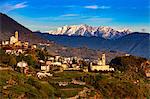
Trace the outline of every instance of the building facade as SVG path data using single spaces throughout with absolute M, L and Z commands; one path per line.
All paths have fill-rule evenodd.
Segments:
M 110 66 L 108 65 L 106 65 L 106 58 L 105 54 L 102 54 L 102 58 L 100 59 L 98 59 L 97 65 L 93 65 L 92 61 L 90 64 L 90 67 L 91 71 L 114 71 L 114 68 L 110 68 Z

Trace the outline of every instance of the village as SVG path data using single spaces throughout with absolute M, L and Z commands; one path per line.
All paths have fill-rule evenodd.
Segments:
M 111 67 L 107 64 L 106 63 L 106 56 L 104 52 L 99 59 L 92 61 L 89 59 L 83 59 L 76 56 L 77 57 L 64 57 L 59 55 L 51 56 L 46 56 L 46 59 L 44 60 L 41 59 L 37 60 L 40 66 L 40 71 L 36 73 L 37 77 L 39 78 L 48 77 L 46 76 L 51 76 L 53 75 L 52 72 L 56 72 L 71 71 L 91 72 L 114 72 L 115 70 L 115 69 Z M 3 41 L 0 44 L 1 49 L 3 49 L 4 50 L 6 54 L 10 54 L 18 56 L 21 54 L 24 54 L 24 56 L 28 56 L 29 53 L 26 53 L 30 50 L 31 51 L 37 49 L 38 49 L 37 44 L 30 44 L 30 43 L 26 41 L 24 42 L 20 40 L 19 39 L 19 34 L 17 30 L 14 34 L 14 36 L 11 36 L 9 40 Z M 17 67 L 21 69 L 21 73 L 22 72 L 26 74 L 30 74 L 29 73 L 28 67 L 29 65 L 24 59 L 16 64 Z M 39 43 L 39 45 L 46 45 L 46 46 L 50 44 L 43 44 Z M 44 50 L 44 47 L 39 47 L 39 49 Z M 130 56 L 129 54 L 125 54 L 125 56 Z M 150 74 L 145 74 L 148 75 Z
M 114 70 L 114 68 L 110 68 L 110 66 L 108 65 L 106 65 L 106 58 L 105 54 L 102 54 L 102 58 L 100 58 L 97 60 L 96 60 L 93 62 L 88 59 L 83 59 L 76 57 L 63 57 L 58 55 L 54 56 L 48 56 L 46 60 L 38 60 L 40 64 L 40 67 L 41 71 L 37 73 L 37 77 L 41 78 L 44 77 L 48 76 L 52 76 L 53 75 L 49 72 L 52 71 L 58 72 L 69 71 L 81 71 L 86 72 L 102 71 L 113 72 Z M 10 37 L 10 40 L 8 41 L 2 41 L 1 46 L 5 51 L 6 54 L 13 54 L 17 56 L 20 54 L 23 54 L 26 53 L 25 55 L 26 56 L 29 54 L 27 53 L 26 52 L 29 50 L 34 50 L 38 47 L 37 46 L 36 44 L 29 44 L 29 42 L 23 42 L 19 40 L 18 39 L 19 33 L 16 31 L 14 36 Z M 28 72 L 28 63 L 25 61 L 23 60 L 17 63 L 17 67 L 21 68 L 23 71 L 23 73 L 27 74 Z M 83 63 L 83 61 L 87 63 L 87 66 L 83 66 L 83 64 L 81 64 L 81 60 Z
M 38 47 L 41 45 L 43 46 L 43 44 L 30 44 L 29 42 L 19 40 L 19 35 L 18 31 L 16 31 L 13 36 L 10 37 L 9 40 L 3 41 L 0 43 L 0 47 L 5 54 L 9 56 L 10 55 L 14 56 L 18 58 L 19 56 L 20 60 L 13 64 L 9 64 L 13 66 L 5 66 L 2 64 L 0 64 L 0 70 L 3 71 L 9 70 L 18 72 L 29 77 L 31 76 L 36 77 L 40 80 L 46 79 L 48 78 L 53 79 L 52 82 L 49 83 L 54 84 L 61 88 L 61 87 L 72 86 L 80 86 L 78 87 L 85 86 L 81 89 L 84 89 L 77 92 L 79 93 L 73 98 L 83 96 L 83 94 L 92 93 L 90 92 L 94 89 L 92 88 L 88 89 L 90 88 L 85 87 L 86 85 L 86 83 L 82 81 L 76 79 L 73 77 L 76 77 L 79 72 L 79 75 L 83 75 L 89 72 L 91 73 L 98 72 L 114 72 L 114 68 L 112 68 L 108 65 L 106 65 L 106 58 L 105 54 L 102 54 L 102 57 L 97 60 L 92 61 L 89 59 L 84 59 L 77 57 L 65 57 L 58 55 L 46 55 L 41 52 L 45 52 L 45 48 L 43 47 Z M 34 63 L 31 67 L 32 62 L 30 62 L 32 59 L 33 58 L 25 59 L 25 57 L 29 57 L 33 55 L 30 55 L 37 52 L 38 50 L 41 58 L 38 58 L 36 59 L 38 67 L 34 66 L 35 65 Z M 63 72 L 69 75 L 72 74 L 70 79 L 64 77 L 61 81 L 56 75 L 63 73 Z M 4 86 L 4 89 L 6 89 L 10 87 L 10 85 L 8 86 Z M 45 46 L 50 45 L 48 44 L 44 44 Z M 9 62 L 12 60 L 10 59 L 7 61 Z M 5 59 L 0 60 L 3 61 L 5 61 Z M 6 82 L 12 82 L 10 80 Z M 47 51 L 46 54 L 48 54 Z M 36 68 L 31 68 L 34 67 Z
M 150 20 L 150 0 L 0 0 L 0 99 L 150 99 Z
M 31 44 L 28 42 L 19 40 L 19 34 L 16 30 L 13 37 L 12 35 L 9 40 L 3 41 L 0 43 L 0 47 L 2 50 L 1 52 L 5 51 L 4 52 L 6 56 L 14 56 L 6 62 L 7 59 L 2 57 L 1 61 L 4 61 L 0 63 L 7 63 L 8 61 L 8 66 L 4 66 L 4 64 L 0 64 L 0 70 L 3 71 L 9 70 L 17 72 L 26 76 L 27 77 L 34 77 L 41 81 L 43 83 L 47 83 L 44 81 L 48 81 L 49 83 L 50 84 L 54 86 L 60 90 L 67 93 L 72 91 L 75 93 L 72 93 L 68 94 L 69 99 L 86 98 L 90 95 L 94 93 L 95 93 L 94 96 L 96 98 L 94 99 L 98 98 L 95 95 L 97 92 L 92 86 L 87 83 L 89 81 L 94 82 L 90 80 L 93 79 L 97 79 L 95 78 L 97 74 L 103 74 L 106 76 L 113 74 L 115 72 L 115 68 L 114 68 L 107 64 L 106 60 L 107 58 L 104 52 L 97 60 L 84 59 L 76 56 L 74 57 L 66 57 L 58 55 L 53 55 L 49 54 L 43 45 L 49 46 L 49 44 Z M 7 82 L 9 85 L 3 87 L 4 91 L 10 87 L 15 84 L 13 80 L 8 80 Z M 147 77 L 150 77 L 149 69 L 145 69 L 145 73 Z M 144 66 L 143 67 L 150 64 L 148 61 L 147 62 L 142 64 Z M 133 81 L 134 84 L 138 84 L 140 80 L 135 80 L 137 81 Z M 13 57 L 16 57 L 17 61 L 13 63 Z M 127 56 L 131 56 L 128 54 L 124 55 Z M 93 77 L 94 74 L 94 78 L 90 78 L 88 77 Z M 70 97 L 70 94 L 74 94 L 72 95 Z

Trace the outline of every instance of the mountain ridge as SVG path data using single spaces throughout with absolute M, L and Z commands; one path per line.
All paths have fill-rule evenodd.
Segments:
M 110 27 L 106 26 L 102 26 L 96 27 L 90 26 L 86 24 L 82 24 L 80 25 L 76 25 L 66 26 L 60 27 L 53 31 L 49 31 L 48 33 L 50 34 L 57 35 L 61 35 L 76 36 L 85 36 L 90 37 L 94 36 L 98 37 L 102 37 L 106 39 L 116 39 L 118 38 L 126 35 L 132 33 L 131 30 L 127 29 L 120 30 L 116 30 Z
M 76 36 L 58 35 L 54 35 L 46 33 L 42 34 L 37 34 L 45 39 L 56 42 L 58 44 L 60 44 L 66 46 L 77 47 L 81 47 L 85 46 L 85 47 L 98 50 L 111 51 L 118 51 L 125 52 L 132 55 L 139 56 L 143 57 L 148 58 L 150 59 L 150 34 L 148 33 L 133 32 L 133 33 L 127 35 L 120 38 L 114 40 L 110 39 L 105 39 L 101 37 L 92 37 L 80 36 Z
M 6 40 L 10 40 L 9 39 L 13 34 L 14 36 L 15 31 L 18 31 L 19 33 L 19 40 L 26 41 L 30 42 L 30 43 L 45 42 L 46 42 L 45 40 L 39 37 L 30 30 L 16 21 L 5 14 L 1 13 L 0 14 L 0 41 Z
M 60 45 L 59 44 L 71 47 L 87 47 L 95 50 L 117 51 L 126 52 L 133 55 L 149 58 L 150 60 L 150 34 L 148 33 L 142 33 L 136 32 L 125 35 L 115 39 L 107 39 L 102 37 L 90 36 L 86 36 L 70 35 L 72 36 L 64 35 L 53 35 L 46 33 L 37 33 L 33 32 L 17 22 L 11 18 L 4 14 L 0 14 L 0 41 L 4 40 L 8 40 L 13 34 L 14 36 L 14 32 L 17 31 L 19 32 L 19 40 L 24 41 L 29 41 L 30 43 L 34 43 L 36 44 L 44 42 L 50 42 L 52 41 L 56 43 L 56 45 L 52 44 L 55 48 L 54 47 L 54 51 L 56 48 L 61 49 L 62 47 L 63 46 L 59 47 Z

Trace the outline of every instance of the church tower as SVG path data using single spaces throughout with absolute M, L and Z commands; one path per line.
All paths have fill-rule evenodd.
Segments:
M 106 65 L 106 58 L 105 54 L 102 54 L 102 65 Z
M 15 34 L 16 41 L 18 42 L 18 31 L 16 31 Z

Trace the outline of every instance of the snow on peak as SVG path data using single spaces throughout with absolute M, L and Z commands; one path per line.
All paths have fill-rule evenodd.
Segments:
M 90 36 L 102 37 L 106 39 L 116 39 L 120 37 L 124 36 L 131 33 L 131 30 L 127 29 L 120 30 L 116 30 L 110 27 L 106 26 L 93 27 L 85 24 L 80 24 L 82 25 L 76 25 L 66 26 L 68 25 L 61 27 L 57 28 L 57 30 L 51 31 L 49 31 L 49 34 L 57 35 L 61 35 L 76 36 L 85 36 L 92 37 Z

